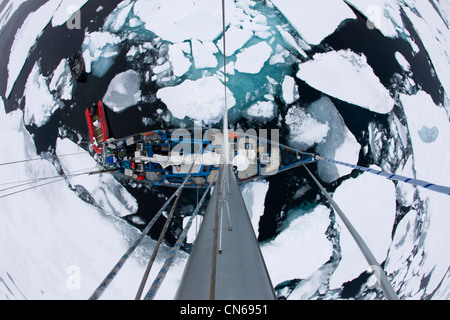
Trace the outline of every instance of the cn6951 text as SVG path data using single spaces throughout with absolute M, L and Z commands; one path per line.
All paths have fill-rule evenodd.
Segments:
M 232 315 L 266 315 L 267 313 L 267 305 L 244 305 L 246 304 L 241 305 L 237 304 L 238 305 L 226 305 L 223 311 L 225 314 Z

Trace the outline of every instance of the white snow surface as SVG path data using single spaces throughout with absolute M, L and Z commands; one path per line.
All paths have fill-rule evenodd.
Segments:
M 290 211 L 288 215 L 295 216 L 289 220 L 289 225 L 273 240 L 262 245 L 261 250 L 267 266 L 271 279 L 275 285 L 287 280 L 307 278 L 330 259 L 333 249 L 332 244 L 327 238 L 326 231 L 330 225 L 330 210 L 323 205 L 319 205 L 310 212 L 305 213 L 300 210 L 294 209 Z
M 194 0 L 137 0 L 134 6 L 134 13 L 144 22 L 147 29 L 155 33 L 160 37 L 173 43 L 181 42 L 187 39 L 194 39 L 204 41 L 211 41 L 217 38 L 222 32 L 221 2 L 212 2 L 208 0 L 192 1 Z
M 73 15 L 81 9 L 89 0 L 62 0 L 61 4 L 60 5 L 54 14 L 52 20 L 52 27 L 55 27 L 60 26 L 66 23 L 72 16 Z
M 254 104 L 250 107 L 247 110 L 247 115 L 251 118 L 265 118 L 269 120 L 274 118 L 275 116 L 276 105 L 271 101 L 258 101 L 258 102 Z
M 114 112 L 121 112 L 132 106 L 136 105 L 141 99 L 141 92 L 140 88 L 141 84 L 141 78 L 139 73 L 133 70 L 129 70 L 118 74 L 112 79 L 104 96 L 103 101 L 107 107 L 111 108 Z
M 62 100 L 68 101 L 72 100 L 72 95 L 73 85 L 71 73 L 70 68 L 68 64 L 67 59 L 63 58 L 53 73 L 51 81 L 49 85 L 49 89 L 52 93 L 56 91 Z
M 259 234 L 259 225 L 260 217 L 264 214 L 265 202 L 265 198 L 269 188 L 269 182 L 264 180 L 259 180 L 255 181 L 251 181 L 241 185 L 241 191 L 253 228 L 256 238 Z
M 375 75 L 365 56 L 356 54 L 350 50 L 341 50 L 324 53 L 315 54 L 313 60 L 300 64 L 297 77 L 308 83 L 311 86 L 331 96 L 347 102 L 370 110 L 374 112 L 385 114 L 390 112 L 394 105 L 394 100 L 390 97 L 389 92 L 380 82 L 379 78 Z
M 373 0 L 345 0 L 346 3 L 350 4 L 368 19 L 369 23 L 366 25 L 371 29 L 376 28 L 386 37 L 397 38 L 398 34 L 404 32 L 404 27 L 400 11 L 401 1 Z
M 286 104 L 291 104 L 298 100 L 299 98 L 298 87 L 295 82 L 295 79 L 292 77 L 287 75 L 286 77 L 285 75 L 282 85 L 282 97 Z
M 450 180 L 450 172 L 442 165 L 450 162 L 450 154 L 448 147 L 450 140 L 450 125 L 444 108 L 436 105 L 427 93 L 420 91 L 411 96 L 401 94 L 400 99 L 407 117 L 407 122 L 412 144 L 416 178 L 442 185 L 447 185 Z M 448 196 L 420 188 L 418 188 L 419 194 L 425 205 L 426 213 L 422 220 L 426 227 L 426 231 L 421 239 L 411 238 L 421 242 L 420 250 L 406 272 L 401 273 L 396 280 L 402 284 L 407 284 L 401 289 L 412 298 L 418 298 L 430 294 L 437 288 L 447 272 L 450 258 L 446 245 L 450 240 L 448 230 L 450 226 L 450 218 L 447 213 L 450 205 L 450 200 Z M 437 128 L 438 136 L 432 141 L 424 141 L 419 133 L 425 128 Z M 430 276 L 429 282 L 425 289 L 421 288 L 422 277 Z M 394 263 L 387 265 L 392 270 L 399 270 L 401 266 Z M 394 247 L 396 256 L 402 254 L 403 247 Z M 414 230 L 410 230 L 406 237 L 414 237 Z M 414 213 L 409 212 L 411 220 Z M 448 299 L 448 294 L 442 298 Z M 412 246 L 411 242 L 407 245 Z
M 346 3 L 340 0 L 317 0 L 313 1 L 305 0 L 270 0 L 278 8 L 306 42 L 312 45 L 317 45 L 321 43 L 323 39 L 334 32 L 342 22 L 348 19 L 355 19 L 356 17 L 352 10 L 348 7 Z
M 49 23 L 62 0 L 50 0 L 34 12 L 30 13 L 16 33 L 13 43 L 11 47 L 7 69 L 8 69 L 8 76 L 5 97 L 9 98 L 10 94 L 19 75 L 29 55 L 37 40 L 42 34 L 44 29 Z
M 263 67 L 266 61 L 268 61 L 271 56 L 273 52 L 272 48 L 267 42 L 263 41 L 249 47 L 245 48 L 239 53 L 236 56 L 235 69 L 240 72 L 245 73 L 258 74 Z
M 5 0 L 4 6 L 0 11 L 0 33 L 3 28 L 9 21 L 14 14 L 15 12 L 26 0 Z
M 302 150 L 306 150 L 317 143 L 322 142 L 327 135 L 329 130 L 329 126 L 328 123 L 321 123 L 315 119 L 303 109 L 300 107 L 294 106 L 289 109 L 286 115 L 285 120 L 286 124 L 289 128 L 290 134 L 290 143 Z
M 195 120 L 202 121 L 206 124 L 213 124 L 218 122 L 222 119 L 224 104 L 224 90 L 223 83 L 217 78 L 213 76 L 209 76 L 196 80 L 186 80 L 182 83 L 173 87 L 167 87 L 159 89 L 156 96 L 164 102 L 174 117 L 180 119 L 187 117 Z M 229 109 L 234 106 L 236 102 L 231 92 L 227 87 L 227 108 Z
M 381 177 L 368 173 L 365 173 L 353 179 L 346 180 L 334 191 L 333 198 L 359 233 L 368 246 L 377 260 L 380 264 L 385 260 L 392 240 L 391 235 L 395 219 L 396 207 L 395 187 L 393 182 Z M 331 289 L 339 288 L 342 284 L 355 278 L 369 268 L 368 264 L 355 242 L 346 228 L 343 224 L 338 215 L 336 215 L 337 222 L 340 232 L 339 242 L 341 247 L 342 258 L 337 268 L 331 277 L 329 285 Z M 375 165 L 370 168 L 379 169 Z
M 326 137 L 319 143 L 316 149 L 321 156 L 327 158 L 354 164 L 358 163 L 361 146 L 357 141 L 352 132 L 347 128 L 343 119 L 334 105 L 328 97 L 324 96 L 311 104 L 308 108 L 309 114 L 320 123 L 327 123 L 329 127 Z M 324 181 L 330 183 L 341 177 L 350 173 L 353 169 L 343 166 L 337 165 L 324 161 L 318 161 L 318 173 L 320 178 Z
M 216 68 L 218 64 L 217 58 L 216 58 L 215 54 L 219 51 L 215 44 L 211 41 L 202 41 L 194 39 L 191 42 L 193 59 L 196 69 Z
M 25 124 L 29 125 L 33 124 L 39 127 L 47 123 L 50 118 L 59 107 L 59 103 L 56 101 L 51 93 L 47 84 L 47 79 L 41 74 L 40 67 L 40 63 L 36 62 L 28 77 L 25 87 L 24 93 L 25 101 L 25 109 L 24 118 Z
M 171 63 L 173 72 L 175 76 L 180 77 L 187 73 L 191 67 L 192 64 L 189 58 L 186 57 L 185 54 L 190 54 L 191 52 L 190 44 L 187 42 L 180 42 L 182 43 L 177 43 L 169 45 L 169 49 L 168 53 L 170 62 Z
M 107 72 L 112 65 L 114 57 L 119 53 L 117 45 L 120 41 L 119 37 L 106 31 L 94 31 L 92 32 L 86 32 L 82 46 L 83 56 L 85 64 L 85 69 L 86 73 L 91 73 L 100 78 Z
M 244 29 L 235 25 L 231 25 L 225 32 L 226 42 L 226 56 L 228 57 L 234 55 L 234 53 L 241 49 L 253 36 L 253 31 Z M 217 41 L 217 45 L 220 51 L 223 53 L 223 36 Z
M 99 209 L 82 201 L 68 186 L 64 179 L 59 178 L 54 183 L 24 192 L 20 195 L 13 195 L 2 198 L 2 214 L 0 218 L 0 276 L 2 280 L 0 284 L 0 291 L 6 299 L 56 299 L 60 300 L 87 299 L 140 233 L 121 218 L 106 215 Z M 3 137 L 0 146 L 0 163 L 38 157 L 32 138 L 25 128 L 23 121 L 23 113 L 19 110 L 6 114 L 4 108 L 3 100 L 0 98 L 0 132 Z M 145 238 L 144 242 L 132 256 L 103 295 L 104 299 L 133 299 L 140 280 L 139 274 L 143 274 L 147 260 L 154 246 L 154 241 Z M 54 167 L 47 159 L 0 167 L 0 171 L 5 182 L 9 182 L 58 176 Z M 180 252 L 179 257 L 175 262 L 173 273 L 169 274 L 156 299 L 174 299 L 174 288 L 180 280 L 186 257 Z M 164 262 L 158 258 L 150 278 L 155 276 Z M 166 256 L 169 250 L 163 245 L 162 251 Z M 2 191 L 2 197 L 11 191 Z
M 97 163 L 88 153 L 69 139 L 64 139 L 58 138 L 56 144 L 56 153 L 59 157 L 62 168 L 70 183 L 73 187 L 78 186 L 82 186 L 90 195 L 98 206 L 103 209 L 106 214 L 115 215 L 121 217 L 136 213 L 138 206 L 137 200 L 116 180 L 109 174 L 98 174 L 85 176 L 85 175 L 71 177 L 72 174 L 95 172 L 99 170 Z M 76 157 L 64 155 L 77 154 Z

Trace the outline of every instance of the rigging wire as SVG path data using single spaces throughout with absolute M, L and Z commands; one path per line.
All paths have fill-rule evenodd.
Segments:
M 193 168 L 195 163 L 195 161 L 200 153 L 198 153 L 196 157 L 192 163 L 185 179 L 181 187 L 177 191 L 177 196 L 160 234 L 158 240 L 148 264 L 143 277 L 137 293 L 135 299 L 136 300 L 140 299 L 152 267 L 155 260 L 161 244 L 164 238 L 168 228 L 171 221 L 176 207 L 181 197 L 185 182 L 189 179 Z
M 46 160 L 51 159 L 55 156 L 59 157 L 63 157 L 79 155 L 85 154 L 87 155 L 89 154 L 85 151 L 83 152 L 74 153 L 68 154 L 58 155 L 54 155 L 46 157 L 45 156 L 43 157 L 28 159 L 18 160 L 9 162 L 1 163 L 0 162 L 0 166 L 4 166 L 11 165 L 15 164 L 28 162 L 42 160 Z
M 450 187 L 439 185 L 425 181 L 394 174 L 379 170 L 364 167 L 343 162 L 332 159 L 325 158 L 319 156 L 318 159 L 321 160 L 345 166 L 362 171 L 367 172 L 384 177 L 391 180 L 399 181 L 422 187 L 426 189 L 445 194 L 450 196 Z
M 38 185 L 23 189 L 0 196 L 0 199 L 3 198 L 27 191 L 41 187 L 54 183 L 62 181 L 66 179 L 66 176 L 65 176 L 53 181 L 48 182 Z M 85 173 L 80 173 L 72 175 L 70 176 L 73 177 L 90 174 L 89 172 L 83 172 Z M 3 190 L 0 191 L 2 191 L 9 190 L 7 189 Z M 15 188 L 16 187 L 12 187 L 11 189 Z
M 343 222 L 349 232 L 360 249 L 366 260 L 372 269 L 374 269 L 377 280 L 380 285 L 383 292 L 385 296 L 388 300 L 399 300 L 398 296 L 392 286 L 383 270 L 374 256 L 362 238 L 345 215 L 338 205 L 325 189 L 314 176 L 307 167 L 308 166 L 304 165 L 303 166 L 307 172 L 328 200 L 332 206 Z
M 210 183 L 208 187 L 204 193 L 200 201 L 197 205 L 176 243 L 173 247 L 170 252 L 153 283 L 144 298 L 144 300 L 153 300 L 161 285 L 174 260 L 177 253 L 185 239 L 194 219 L 197 215 L 203 206 L 205 200 L 217 177 L 217 175 Z
M 0 184 L 1 185 L 8 185 L 18 183 L 22 183 L 17 185 L 3 189 L 0 189 L 0 192 L 11 190 L 20 187 L 25 186 L 29 184 L 36 183 L 45 180 L 54 179 L 63 177 L 62 175 L 54 175 L 56 176 L 44 177 L 36 178 L 32 179 L 13 182 L 4 183 Z M 91 170 L 97 169 L 94 167 L 87 169 L 82 169 L 74 171 L 68 174 L 65 174 L 64 177 L 69 178 L 74 176 L 74 175 L 79 173 L 82 171 L 86 174 L 92 174 Z M 89 173 L 84 171 L 89 170 Z
M 181 191 L 184 187 L 187 182 L 189 177 L 186 177 L 183 182 L 178 188 L 164 204 L 146 227 L 135 241 L 129 248 L 104 279 L 92 294 L 88 300 L 98 300 L 102 295 L 116 276 L 128 259 L 152 228 L 155 223 L 167 207 L 172 201 Z M 189 176 L 193 166 L 195 162 L 194 160 L 189 171 Z

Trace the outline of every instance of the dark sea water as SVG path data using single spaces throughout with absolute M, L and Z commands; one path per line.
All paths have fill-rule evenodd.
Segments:
M 394 56 L 397 50 L 408 60 L 412 67 L 414 81 L 430 94 L 437 104 L 443 101 L 441 86 L 431 71 L 430 61 L 412 27 L 406 18 L 405 23 L 421 50 L 418 54 L 413 55 L 408 43 L 402 39 L 388 39 L 376 30 L 371 30 L 366 27 L 366 20 L 356 11 L 358 20 L 345 22 L 338 31 L 324 40 L 322 44 L 307 52 L 310 57 L 317 53 L 333 50 L 350 49 L 355 52 L 364 54 L 385 87 L 390 88 L 395 73 L 402 74 L 402 70 Z M 36 61 L 40 60 L 42 73 L 47 76 L 51 74 L 61 60 L 80 50 L 86 29 L 90 31 L 99 30 L 102 26 L 104 20 L 121 0 L 107 1 L 91 0 L 81 10 L 81 30 L 70 30 L 65 25 L 55 28 L 47 27 L 30 54 L 9 99 L 5 101 L 7 112 L 24 107 L 22 96 L 27 77 Z M 127 43 L 121 47 L 121 52 L 108 72 L 101 79 L 89 74 L 89 81 L 74 86 L 73 100 L 65 103 L 64 107 L 56 111 L 48 123 L 39 128 L 32 126 L 26 127 L 34 137 L 38 153 L 54 149 L 61 128 L 65 129 L 68 137 L 78 142 L 77 133 L 82 135 L 84 141 L 88 141 L 88 131 L 84 116 L 85 108 L 98 101 L 105 93 L 112 78 L 117 74 L 131 68 L 130 63 L 125 56 L 131 44 Z M 274 237 L 280 229 L 282 223 L 290 209 L 306 206 L 317 201 L 318 190 L 309 180 L 302 167 L 266 179 L 271 183 L 265 201 L 265 212 L 260 221 L 259 240 L 265 241 Z M 151 103 L 137 108 L 130 108 L 120 113 L 115 113 L 106 107 L 106 114 L 112 135 L 118 137 L 153 129 L 166 128 L 172 125 L 156 118 L 156 109 L 167 109 L 158 99 Z M 387 116 L 373 113 L 339 100 L 331 98 L 350 130 L 364 149 L 368 144 L 368 124 L 375 121 L 389 130 Z M 40 0 L 32 0 L 24 3 L 5 27 L 0 35 L 0 72 L 4 75 L 0 79 L 0 92 L 3 96 L 6 86 L 9 51 L 16 31 L 30 12 L 40 7 L 46 1 Z M 140 210 L 135 214 L 148 223 L 174 189 L 137 187 L 125 184 L 129 192 L 138 200 Z M 297 78 L 297 83 L 301 97 L 299 104 L 305 106 L 319 99 L 323 94 Z M 195 205 L 197 197 L 202 195 L 203 190 L 190 189 L 182 192 L 184 196 L 179 206 L 183 208 Z M 173 243 L 181 229 L 182 217 L 178 216 L 171 227 L 171 234 L 167 236 L 168 243 Z M 234 123 L 245 129 L 252 127 L 255 123 L 245 118 L 240 118 Z M 148 96 L 155 93 L 158 88 L 156 84 L 151 83 L 140 89 Z M 294 200 L 295 193 L 304 184 L 311 185 L 310 190 L 303 196 Z M 373 163 L 369 152 L 365 154 L 361 152 L 359 165 L 368 165 Z M 163 217 L 152 230 L 151 235 L 156 239 L 164 221 Z M 279 105 L 279 111 L 284 119 L 286 108 L 282 103 L 280 96 L 274 98 Z M 345 292 L 350 296 L 359 287 L 357 283 L 348 286 Z M 266 128 L 278 128 L 277 119 L 262 125 Z M 281 127 L 281 142 L 286 144 L 287 128 Z M 142 121 L 143 116 L 156 120 L 149 126 L 144 125 Z M 295 77 L 297 66 L 283 70 Z M 324 185 L 331 190 L 337 185 Z M 103 10 L 95 12 L 101 4 Z M 310 166 L 316 173 L 316 165 Z

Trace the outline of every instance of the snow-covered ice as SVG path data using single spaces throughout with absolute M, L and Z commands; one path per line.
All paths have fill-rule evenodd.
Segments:
M 315 119 L 303 109 L 301 107 L 293 106 L 288 111 L 285 117 L 285 122 L 289 129 L 289 140 L 292 145 L 294 145 L 301 150 L 306 150 L 315 144 L 323 141 L 327 135 L 329 130 L 329 124 L 320 122 Z
M 145 27 L 163 39 L 174 43 L 181 42 L 188 39 L 194 39 L 202 41 L 214 41 L 222 32 L 221 3 L 204 0 L 197 1 L 189 0 L 136 0 L 134 7 L 134 13 L 145 23 Z
M 400 11 L 400 1 L 372 0 L 344 0 L 345 2 L 350 4 L 366 17 L 370 23 L 368 23 L 368 27 L 378 29 L 384 36 L 393 38 L 398 37 L 399 33 L 404 33 L 404 27 Z
M 308 111 L 316 121 L 323 123 L 327 123 L 329 127 L 326 137 L 317 146 L 316 151 L 323 157 L 353 164 L 357 164 L 361 147 L 352 133 L 346 126 L 344 121 L 336 108 L 332 102 L 328 97 L 323 97 L 308 107 Z M 353 169 L 324 161 L 319 161 L 318 168 L 319 177 L 324 181 L 330 183 L 352 171 Z
M 447 93 L 450 92 L 450 63 L 449 59 L 450 55 L 450 50 L 449 46 L 450 42 L 450 31 L 448 27 L 434 8 L 434 4 L 427 1 L 405 0 L 409 5 L 409 7 L 402 7 L 407 16 L 411 21 L 414 28 L 418 34 L 429 56 L 437 76 L 441 83 Z M 414 8 L 414 12 L 411 8 Z
M 133 2 L 130 0 L 125 0 L 118 4 L 115 10 L 109 15 L 105 21 L 105 26 L 104 24 L 105 29 L 111 32 L 116 33 L 120 31 L 123 27 L 130 13 L 133 8 Z
M 379 78 L 375 75 L 365 56 L 356 54 L 350 50 L 341 50 L 324 53 L 315 54 L 313 60 L 300 64 L 297 77 L 308 83 L 310 86 L 331 96 L 378 113 L 389 113 L 392 109 L 394 105 L 394 100 L 390 97 L 389 92 L 380 82 Z
M 94 31 L 92 32 L 86 32 L 82 47 L 82 51 L 85 64 L 85 69 L 86 73 L 92 73 L 99 78 L 103 77 L 110 68 L 114 62 L 114 58 L 118 55 L 119 51 L 117 46 L 120 41 L 119 37 L 106 31 Z
M 226 43 L 226 56 L 228 57 L 233 55 L 239 50 L 244 47 L 244 46 L 253 36 L 253 31 L 245 29 L 232 25 L 225 31 Z M 217 41 L 217 45 L 220 51 L 223 53 L 223 36 Z
M 81 200 L 68 186 L 64 179 L 58 178 L 56 182 L 15 195 L 2 198 L 2 214 L 0 218 L 0 242 L 2 246 L 0 253 L 0 275 L 3 281 L 0 285 L 0 293 L 8 299 L 87 299 L 139 234 L 138 230 L 125 221 L 114 216 L 109 216 L 97 208 Z M 24 159 L 33 159 L 38 157 L 31 135 L 26 131 L 23 121 L 23 111 L 17 110 L 6 114 L 2 98 L 0 100 L 0 136 L 5 137 L 0 144 L 0 159 L 1 163 Z M 155 242 L 146 238 L 105 292 L 103 299 L 133 299 L 141 278 L 135 275 L 143 274 L 146 262 L 153 249 Z M 54 166 L 47 159 L 1 167 L 0 172 L 5 182 L 54 177 L 59 177 Z M 174 293 L 173 289 L 180 280 L 186 259 L 186 255 L 180 252 L 171 272 L 155 298 L 160 299 L 173 299 Z M 163 262 L 158 257 L 150 277 L 155 277 Z M 163 245 L 160 251 L 166 256 L 169 250 Z M 29 185 L 35 186 L 36 182 Z
M 269 182 L 264 180 L 259 180 L 255 181 L 249 182 L 241 185 L 242 196 L 244 200 L 256 237 L 258 237 L 259 233 L 259 225 L 260 217 L 264 214 L 265 202 L 265 198 L 269 188 Z
M 180 42 L 182 43 L 177 43 L 169 45 L 169 49 L 168 54 L 170 62 L 172 66 L 173 74 L 178 77 L 180 77 L 187 73 L 191 67 L 192 64 L 190 60 L 186 55 L 191 53 L 191 45 L 187 42 Z
M 285 76 L 282 85 L 282 97 L 286 104 L 291 104 L 293 103 L 299 99 L 298 87 L 295 82 L 294 78 L 290 76 Z
M 203 41 L 192 39 L 191 43 L 192 49 L 192 54 L 194 62 L 195 68 L 198 69 L 211 68 L 215 68 L 219 65 L 215 54 L 219 51 L 215 44 L 211 41 Z
M 270 45 L 266 41 L 262 41 L 258 43 L 249 47 L 245 48 L 239 53 L 236 56 L 235 68 L 238 72 L 256 74 L 260 72 L 264 65 L 269 59 L 272 55 L 273 51 Z
M 450 126 L 446 112 L 444 108 L 436 105 L 427 93 L 420 91 L 413 95 L 399 95 L 405 112 L 412 145 L 416 178 L 438 184 L 447 185 L 450 180 L 450 172 L 445 169 L 445 164 L 450 162 L 450 152 L 448 148 L 450 141 Z M 424 201 L 426 214 L 423 218 L 427 229 L 421 240 L 422 245 L 421 249 L 423 253 L 419 260 L 415 260 L 402 281 L 409 282 L 411 292 L 415 293 L 419 297 L 423 294 L 430 294 L 437 288 L 447 271 L 450 259 L 446 245 L 450 240 L 448 230 L 450 226 L 450 219 L 448 213 L 448 208 L 450 204 L 449 196 L 426 190 L 418 187 L 420 198 Z M 436 127 L 439 133 L 434 141 L 423 141 L 419 133 L 425 127 Z M 429 276 L 429 282 L 423 293 L 421 289 L 422 277 Z M 415 270 L 419 268 L 421 271 L 419 275 Z M 396 265 L 391 267 L 396 269 L 400 267 Z
M 310 212 L 305 212 L 299 209 L 292 209 L 288 214 L 288 221 L 285 229 L 272 241 L 262 244 L 261 249 L 264 258 L 272 281 L 275 285 L 287 280 L 307 278 L 330 259 L 333 251 L 333 245 L 327 237 L 326 232 L 330 224 L 330 209 L 322 205 L 318 205 Z
M 264 118 L 268 120 L 272 120 L 275 116 L 276 106 L 273 101 L 258 101 L 258 102 L 254 104 L 247 109 L 247 115 L 251 118 Z
M 11 47 L 7 69 L 8 69 L 8 77 L 5 97 L 9 98 L 10 94 L 19 75 L 32 49 L 35 45 L 36 41 L 42 34 L 44 29 L 49 23 L 62 0 L 50 0 L 34 12 L 30 13 L 16 33 L 13 43 Z
M 400 65 L 403 69 L 403 70 L 408 72 L 411 71 L 411 67 L 409 63 L 405 57 L 399 52 L 395 52 L 395 55 L 396 59 Z
M 52 20 L 52 27 L 55 27 L 60 26 L 64 24 L 77 12 L 90 0 L 62 0 L 61 4 L 60 5 L 54 14 Z
M 140 74 L 133 70 L 129 70 L 118 74 L 112 79 L 104 96 L 103 101 L 107 107 L 111 108 L 114 112 L 121 112 L 132 106 L 136 105 L 141 99 L 141 89 L 140 91 L 141 81 Z
M 56 144 L 56 154 L 59 156 L 59 160 L 66 176 L 68 176 L 68 180 L 73 187 L 82 186 L 89 194 L 98 206 L 103 209 L 106 214 L 116 215 L 121 217 L 136 213 L 138 207 L 137 200 L 118 182 L 109 174 L 84 175 L 71 177 L 71 175 L 86 172 L 95 172 L 99 170 L 97 163 L 88 153 L 69 139 L 64 139 L 58 138 Z M 77 153 L 77 157 L 64 156 Z
M 47 122 L 60 105 L 55 99 L 51 93 L 48 86 L 46 77 L 41 74 L 40 63 L 36 62 L 28 77 L 25 87 L 24 93 L 25 101 L 25 107 L 24 118 L 25 124 L 29 125 L 33 124 L 39 127 L 47 123 Z
M 68 101 L 72 100 L 72 96 L 73 84 L 72 80 L 71 71 L 67 61 L 64 57 L 53 73 L 51 81 L 49 85 L 49 90 L 52 92 L 57 92 L 58 96 L 63 100 L 67 100 Z
M 180 119 L 187 117 L 195 120 L 202 121 L 206 124 L 214 124 L 218 122 L 222 119 L 224 104 L 224 87 L 222 82 L 216 77 L 210 76 L 195 80 L 186 80 L 182 83 L 173 87 L 166 87 L 158 90 L 157 97 L 164 102 L 174 117 Z M 227 87 L 227 108 L 232 108 L 236 102 L 231 92 Z
M 395 220 L 396 207 L 395 186 L 393 182 L 381 177 L 368 173 L 364 173 L 356 178 L 344 181 L 334 192 L 333 198 L 366 243 L 379 263 L 381 264 L 386 258 L 392 239 L 392 231 Z M 338 216 L 336 214 L 336 219 L 339 226 L 340 233 L 339 240 L 342 256 L 342 258 L 337 268 L 330 279 L 330 289 L 339 288 L 342 284 L 355 278 L 368 269 L 368 264 L 352 237 Z M 376 165 L 370 167 L 376 169 Z
M 270 0 L 282 13 L 305 41 L 312 45 L 319 45 L 323 39 L 334 32 L 342 22 L 348 19 L 355 19 L 356 17 L 350 8 L 343 1 L 319 0 L 312 1 L 306 0 Z

